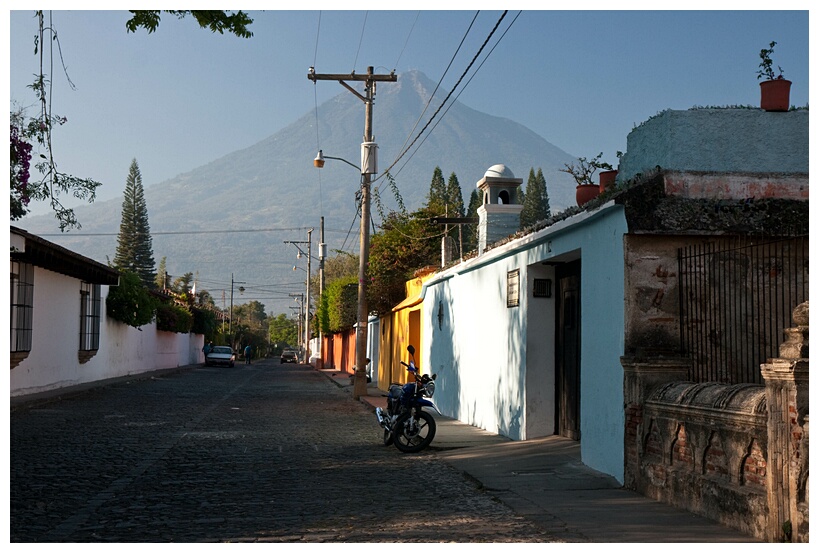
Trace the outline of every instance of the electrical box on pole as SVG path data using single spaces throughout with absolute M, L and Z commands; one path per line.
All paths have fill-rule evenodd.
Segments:
M 361 174 L 368 174 L 372 175 L 377 173 L 377 155 L 378 147 L 375 142 L 365 142 L 361 144 Z

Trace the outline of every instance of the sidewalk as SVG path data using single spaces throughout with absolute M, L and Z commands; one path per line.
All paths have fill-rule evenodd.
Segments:
M 537 522 L 561 540 L 568 542 L 687 543 L 719 542 L 724 543 L 759 542 L 755 538 L 686 511 L 669 506 L 623 488 L 614 478 L 582 465 L 579 442 L 557 436 L 521 441 L 515 441 L 434 413 L 437 424 L 437 433 L 430 448 L 443 460 L 481 485 L 487 492 L 496 497 L 519 514 Z M 367 396 L 360 399 L 373 409 L 386 406 L 385 392 L 370 384 Z M 324 374 L 342 388 L 352 389 L 349 374 L 329 369 L 320 369 Z

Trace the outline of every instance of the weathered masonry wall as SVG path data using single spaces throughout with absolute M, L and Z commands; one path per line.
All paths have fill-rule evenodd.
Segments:
M 624 368 L 626 432 L 625 437 L 625 485 L 645 495 L 711 518 L 767 541 L 809 542 L 808 455 L 808 318 L 806 302 L 794 311 L 794 327 L 786 330 L 779 357 L 762 366 L 764 385 L 744 384 L 692 383 L 686 379 L 690 363 L 687 359 L 670 357 L 623 357 L 622 362 Z

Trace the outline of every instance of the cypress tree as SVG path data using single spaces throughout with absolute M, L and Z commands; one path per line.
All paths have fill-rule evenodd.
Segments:
M 545 219 L 551 217 L 550 202 L 545 178 L 542 171 L 542 168 L 539 168 L 536 177 L 538 183 L 538 187 L 542 190 L 541 206 L 543 217 L 541 218 Z
M 435 214 L 443 215 L 445 212 L 445 207 L 447 203 L 447 193 L 446 184 L 440 167 L 436 166 L 434 170 L 432 180 L 430 186 L 426 207 Z
M 456 174 L 452 172 L 448 180 L 445 194 L 447 201 L 447 212 L 449 217 L 464 217 L 464 205 L 462 191 Z
M 464 239 L 464 251 L 467 252 L 477 249 L 478 239 L 478 224 L 471 224 L 469 225 L 464 225 L 463 233 Z M 468 217 L 478 217 L 477 209 L 482 205 L 482 196 L 476 187 L 472 191 L 466 215 Z
M 528 227 L 542 220 L 547 219 L 550 215 L 550 208 L 548 195 L 542 169 L 538 169 L 537 174 L 531 167 L 523 200 L 523 208 L 521 212 L 521 228 Z
M 157 273 L 155 279 L 155 287 L 158 289 L 164 289 L 166 285 L 166 272 L 167 274 L 166 265 L 166 258 L 167 257 L 163 256 L 160 261 Z
M 122 269 L 127 269 L 136 273 L 145 286 L 150 288 L 155 286 L 155 278 L 153 252 L 144 193 L 140 171 L 136 159 L 133 159 L 131 164 L 126 182 L 122 207 L 122 217 L 114 261 L 114 265 Z

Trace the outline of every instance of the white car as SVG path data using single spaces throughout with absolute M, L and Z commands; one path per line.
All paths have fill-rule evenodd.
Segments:
M 216 365 L 226 365 L 230 367 L 234 366 L 236 357 L 231 347 L 225 346 L 214 346 L 212 350 L 206 355 L 205 362 L 205 366 Z

